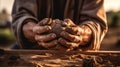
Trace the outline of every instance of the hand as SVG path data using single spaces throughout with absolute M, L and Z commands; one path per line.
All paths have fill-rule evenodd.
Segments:
M 65 46 L 69 49 L 71 49 L 79 47 L 79 45 L 82 40 L 81 36 L 78 34 L 78 33 L 82 31 L 82 29 L 76 25 L 69 19 L 65 19 L 63 25 L 65 28 L 65 30 L 64 31 L 60 33 L 61 37 L 61 38 L 58 39 L 58 41 L 61 45 Z
M 28 23 L 24 24 L 22 29 L 24 37 L 29 41 L 31 42 L 35 42 L 33 30 L 33 27 L 37 25 L 35 22 L 26 22 Z
M 80 29 L 81 30 L 81 28 L 78 28 L 78 27 L 71 27 L 71 28 L 67 28 L 65 29 L 66 30 L 60 33 L 61 34 L 61 38 L 58 39 L 58 41 L 61 45 L 65 46 L 70 49 L 76 48 L 79 47 L 79 45 L 81 44 L 82 41 L 82 36 L 80 34 L 78 34 L 78 31 L 76 31 Z M 70 29 L 72 29 L 70 30 Z M 78 28 L 78 29 L 77 28 Z M 76 29 L 77 29 L 77 30 Z M 79 32 L 80 33 L 80 32 Z
M 57 40 L 55 40 L 56 36 L 57 35 L 53 33 L 49 33 L 50 29 L 51 31 L 51 26 L 49 26 L 49 21 L 51 20 L 46 18 L 44 19 L 37 24 L 39 25 L 36 25 L 33 29 L 33 31 L 35 35 L 35 39 L 39 45 L 45 47 L 45 48 L 49 48 L 54 46 L 57 45 Z
M 69 49 L 71 50 L 75 48 L 79 48 L 77 47 L 82 46 L 90 42 L 91 37 L 92 33 L 91 29 L 87 26 L 86 25 L 78 26 L 80 25 L 75 25 L 70 19 L 67 19 L 63 21 L 67 23 L 64 23 L 66 27 L 64 31 L 59 34 L 61 34 L 61 38 L 58 39 L 58 41 L 61 45 L 65 46 Z
M 60 37 L 60 33 L 63 31 L 62 24 L 63 21 L 59 20 L 60 19 L 55 19 L 53 20 L 49 18 L 46 18 L 44 19 L 38 23 L 39 27 L 42 26 L 49 26 L 51 29 L 49 31 L 45 31 L 48 33 L 52 33 L 56 34 L 56 38 L 53 38 L 54 41 L 50 43 L 46 43 L 46 45 L 45 46 L 43 45 L 45 47 L 50 49 L 55 50 L 59 50 L 66 51 L 67 49 L 67 48 L 59 44 L 57 39 Z M 37 43 L 42 44 L 43 43 L 44 44 L 44 42 L 40 41 Z M 48 38 L 49 39 L 51 40 L 48 42 L 52 41 L 51 38 L 52 37 Z M 45 35 L 44 40 L 47 40 Z M 44 31 L 47 29 L 42 30 Z M 40 39 L 38 39 L 38 40 L 42 40 Z M 38 37 L 37 35 L 36 37 Z M 41 38 L 43 38 L 42 36 Z M 39 30 L 38 32 L 39 33 Z M 43 31 L 43 33 L 44 33 L 44 32 Z M 41 35 L 39 35 L 39 36 L 40 36 Z M 50 36 L 51 36 L 51 35 L 50 34 Z M 46 46 L 47 46 L 48 47 L 46 47 Z M 36 32 L 36 33 L 37 33 L 37 32 Z M 37 39 L 36 39 L 36 40 L 37 40 Z

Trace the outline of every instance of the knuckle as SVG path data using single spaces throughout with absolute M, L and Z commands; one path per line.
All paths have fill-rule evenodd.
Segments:
M 48 31 L 49 30 L 51 30 L 51 26 L 45 26 L 44 29 Z
M 71 39 L 73 41 L 77 40 L 75 39 L 77 38 L 72 36 Z
M 38 40 L 38 35 L 35 35 L 35 40 L 38 41 L 39 39 Z
M 67 42 L 66 41 L 65 46 L 69 48 L 71 45 L 71 44 Z
M 35 32 L 35 34 L 38 29 L 38 27 L 36 26 L 34 27 L 33 28 L 33 32 Z
M 60 38 L 59 37 L 58 42 L 62 42 L 62 38 Z
M 41 42 L 45 41 L 45 37 L 43 36 L 36 35 L 35 38 L 35 40 Z
M 49 35 L 50 38 L 55 38 L 56 36 L 56 34 L 52 33 L 50 34 Z
M 40 43 L 41 45 L 42 46 L 46 48 L 47 48 L 49 47 L 45 44 L 47 43 Z
M 65 34 L 63 30 L 60 34 L 62 36 L 66 35 Z

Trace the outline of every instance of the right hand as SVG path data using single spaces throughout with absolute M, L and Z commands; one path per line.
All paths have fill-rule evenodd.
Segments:
M 24 37 L 29 41 L 32 42 L 36 42 L 34 38 L 33 27 L 37 25 L 35 22 L 26 22 L 28 23 L 24 24 L 22 29 Z
M 33 28 L 33 32 L 35 35 L 35 39 L 39 45 L 45 48 L 49 48 L 54 46 L 57 45 L 57 40 L 55 40 L 56 36 L 56 34 L 52 33 L 47 33 L 51 30 L 51 26 L 45 25 L 49 23 L 48 19 L 49 21 L 49 19 L 46 18 L 44 19 L 39 23 L 35 26 Z

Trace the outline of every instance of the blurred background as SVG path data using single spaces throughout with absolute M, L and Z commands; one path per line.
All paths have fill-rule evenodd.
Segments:
M 120 0 L 105 0 L 105 4 L 104 4 L 107 16 L 107 18 L 109 29 L 107 34 L 102 42 L 100 50 L 120 50 Z M 10 48 L 14 43 L 15 45 L 16 40 L 15 42 L 15 38 L 14 36 L 10 25 L 11 23 L 12 18 L 11 17 L 11 13 L 14 0 L 0 0 L 0 48 L 5 49 L 10 49 Z

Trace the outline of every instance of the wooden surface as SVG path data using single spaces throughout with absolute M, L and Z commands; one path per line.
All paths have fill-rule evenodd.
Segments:
M 77 54 L 75 53 L 79 54 L 77 53 L 83 54 L 87 54 L 87 55 L 91 54 L 89 55 L 94 54 L 92 55 L 99 54 L 120 54 L 120 51 L 63 51 L 49 50 L 5 50 L 4 49 L 5 53 L 16 54 L 41 54 L 48 53 L 61 54 Z
M 115 67 L 120 66 L 120 51 L 90 51 L 86 52 L 82 51 L 73 51 L 65 52 L 61 51 L 47 50 L 3 50 L 5 51 L 1 50 L 0 51 L 0 67 L 89 67 L 87 66 L 92 67 Z

